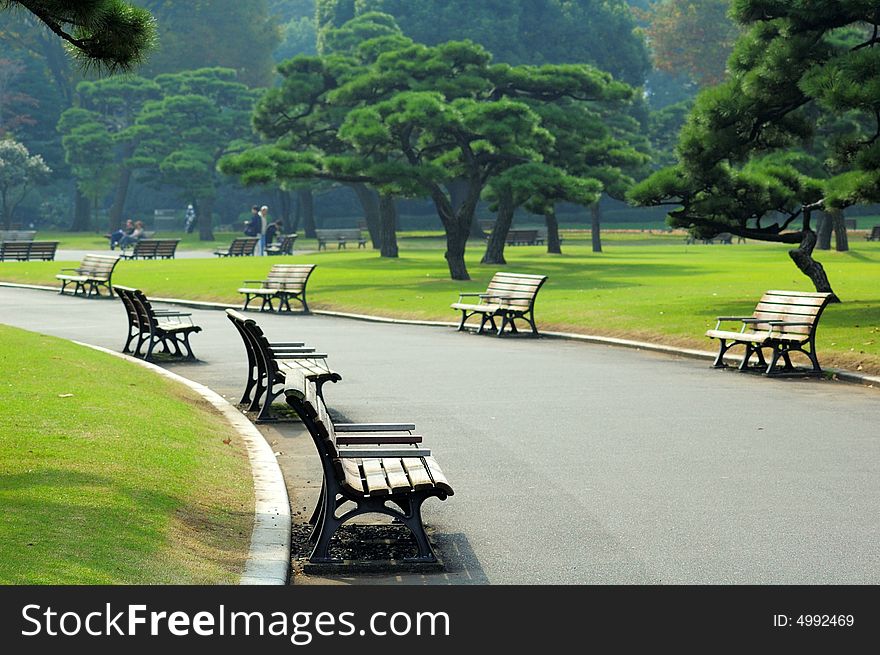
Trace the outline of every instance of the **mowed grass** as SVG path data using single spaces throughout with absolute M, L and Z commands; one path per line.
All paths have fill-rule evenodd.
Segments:
M 715 325 L 714 316 L 750 314 L 759 296 L 768 289 L 812 291 L 812 286 L 788 258 L 786 245 L 753 243 L 728 245 L 685 245 L 681 235 L 631 234 L 607 235 L 604 253 L 592 253 L 588 240 L 572 235 L 563 244 L 564 255 L 549 255 L 543 246 L 507 247 L 507 271 L 546 274 L 549 278 L 537 301 L 536 316 L 541 329 L 630 338 L 712 350 L 716 345 L 704 336 L 705 330 Z M 449 280 L 442 239 L 424 237 L 400 240 L 400 259 L 382 259 L 373 250 L 330 250 L 280 258 L 179 259 L 170 261 L 125 261 L 118 265 L 114 281 L 143 289 L 148 295 L 238 303 L 242 298 L 236 291 L 245 279 L 261 279 L 272 264 L 286 262 L 313 263 L 319 265 L 307 288 L 310 307 L 395 317 L 454 321 L 458 314 L 448 307 L 458 299 L 458 291 L 482 291 L 498 266 L 478 264 L 483 252 L 482 243 L 469 243 L 467 261 L 472 281 L 461 282 Z M 852 237 L 850 252 L 816 252 L 843 303 L 831 306 L 824 315 L 818 331 L 818 348 L 823 365 L 880 373 L 880 244 Z M 54 285 L 60 262 L 8 262 L 0 265 L 1 280 Z
M 253 521 L 252 478 L 243 445 L 212 407 L 184 388 L 131 363 L 65 341 L 0 325 L 0 485 L 0 584 L 196 584 L 237 583 L 246 558 Z

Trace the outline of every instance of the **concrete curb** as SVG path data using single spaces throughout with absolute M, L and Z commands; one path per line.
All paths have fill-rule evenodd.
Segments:
M 602 336 L 549 331 L 541 332 L 541 336 L 570 340 L 581 341 L 595 344 L 622 347 L 671 355 L 707 360 L 714 360 L 716 353 L 711 352 Z M 447 322 L 424 320 L 401 319 L 325 310 L 313 310 L 311 314 L 381 323 L 435 327 L 457 327 L 459 322 Z M 875 387 L 880 387 L 880 376 L 873 376 L 843 369 L 825 368 L 826 372 L 831 374 L 841 381 Z M 152 301 L 201 309 L 224 310 L 228 308 L 240 309 L 239 305 L 221 303 L 157 297 Z M 0 282 L 0 286 L 51 291 L 58 292 L 58 287 L 52 287 L 14 283 Z M 731 354 L 730 359 L 737 360 L 742 358 Z
M 290 569 L 291 516 L 287 488 L 279 466 L 270 446 L 252 423 L 225 399 L 209 388 L 148 362 L 101 347 L 85 343 L 74 341 L 74 343 L 133 362 L 176 382 L 186 385 L 217 409 L 224 416 L 243 439 L 248 453 L 253 479 L 255 498 L 255 516 L 248 557 L 240 585 L 287 585 Z

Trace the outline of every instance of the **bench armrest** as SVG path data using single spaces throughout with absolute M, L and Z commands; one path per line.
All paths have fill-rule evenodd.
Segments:
M 768 324 L 774 326 L 810 326 L 814 324 L 814 322 L 794 322 L 779 320 L 774 320 L 772 321 L 767 321 Z
M 395 431 L 407 431 L 415 429 L 415 424 L 374 423 L 343 423 L 334 425 L 336 432 L 372 432 Z
M 306 343 L 302 342 L 270 342 L 269 344 L 271 348 L 282 347 L 304 347 Z
M 752 316 L 720 316 L 715 319 L 718 321 L 743 321 L 752 320 Z
M 177 312 L 173 310 L 154 310 L 153 312 L 155 316 L 168 317 L 187 317 L 191 316 L 191 313 L 183 313 Z
M 281 353 L 274 353 L 275 359 L 326 359 L 329 355 L 325 353 L 304 352 L 300 353 L 288 352 L 283 352 Z
M 72 271 L 79 272 L 83 269 L 77 268 L 62 268 L 61 271 Z
M 485 293 L 471 292 L 460 292 L 458 297 L 473 297 L 486 295 Z
M 431 454 L 431 450 L 427 448 L 388 447 L 384 448 L 380 447 L 368 448 L 361 446 L 347 446 L 338 449 L 339 457 L 344 459 L 355 458 L 373 458 L 390 457 L 397 458 L 420 457 L 429 457 Z
M 416 444 L 422 442 L 422 436 L 406 434 L 361 433 L 354 435 L 336 435 L 336 442 L 338 446 L 351 445 L 365 446 L 366 445 L 399 445 L 404 446 L 408 444 Z
M 267 282 L 267 280 L 243 280 L 243 283 L 263 284 Z
M 489 296 L 502 300 L 532 300 L 533 296 L 526 297 L 508 296 L 499 296 Z
M 278 348 L 272 347 L 271 350 L 276 357 L 280 355 L 302 354 L 305 353 L 314 353 L 316 349 L 307 347 L 286 347 Z

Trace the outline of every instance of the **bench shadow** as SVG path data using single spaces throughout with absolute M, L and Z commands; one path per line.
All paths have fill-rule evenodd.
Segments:
M 435 564 L 408 563 L 405 559 L 417 553 L 416 545 L 405 526 L 390 523 L 365 525 L 356 523 L 343 525 L 334 536 L 330 550 L 331 556 L 343 561 L 338 564 L 312 564 L 307 560 L 312 547 L 307 539 L 312 527 L 307 524 L 294 524 L 292 531 L 291 549 L 292 581 L 295 585 L 298 574 L 308 576 L 311 584 L 325 582 L 356 584 L 429 584 L 436 585 L 489 584 L 489 580 L 466 536 L 461 533 L 442 533 L 426 527 L 439 562 Z

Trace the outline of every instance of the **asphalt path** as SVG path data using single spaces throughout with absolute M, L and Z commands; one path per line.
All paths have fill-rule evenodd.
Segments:
M 316 316 L 253 314 L 272 340 L 302 340 L 331 355 L 329 362 L 345 379 L 324 389 L 332 410 L 352 421 L 413 421 L 457 492 L 444 503 L 432 498 L 424 506 L 425 520 L 448 571 L 435 576 L 390 576 L 372 581 L 525 584 L 877 584 L 880 580 L 880 435 L 877 390 L 833 381 L 771 379 L 709 368 L 704 361 L 554 339 L 504 339 L 460 333 L 448 328 L 393 325 Z M 111 300 L 87 300 L 38 291 L 0 288 L 0 323 L 120 350 L 126 325 L 122 304 Z M 191 340 L 201 363 L 169 365 L 176 373 L 203 383 L 234 401 L 240 393 L 245 372 L 243 347 L 222 311 L 188 310 L 204 331 Z M 294 426 L 263 429 L 278 455 L 300 522 L 308 512 L 321 474 L 307 438 Z

